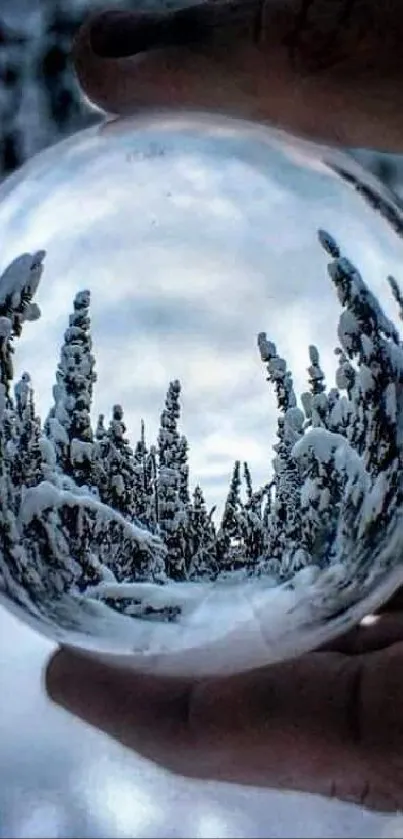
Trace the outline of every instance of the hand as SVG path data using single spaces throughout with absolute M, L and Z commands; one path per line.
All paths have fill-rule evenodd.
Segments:
M 402 101 L 403 79 L 403 3 L 399 0 L 208 0 L 181 11 L 141 12 L 110 11 L 90 18 L 78 35 L 74 55 L 78 79 L 89 99 L 108 112 L 121 115 L 143 108 L 192 108 L 213 111 L 273 124 L 302 135 L 332 143 L 400 151 L 403 147 L 403 114 Z
M 164 767 L 185 776 L 320 793 L 386 810 L 403 808 L 403 612 L 385 612 L 374 626 L 358 628 L 330 647 L 287 662 L 237 676 L 195 682 L 151 677 L 114 669 L 76 653 L 59 651 L 47 669 L 47 690 L 52 699 L 77 716 Z M 197 108 L 269 123 L 315 139 L 352 146 L 368 146 L 397 151 L 403 150 L 403 110 L 400 103 L 403 78 L 403 4 L 398 0 L 210 0 L 186 10 L 156 13 L 112 12 L 91 18 L 80 31 L 74 50 L 75 65 L 82 88 L 93 102 L 111 114 L 123 115 L 145 108 Z
M 310 653 L 297 659 L 239 675 L 197 681 L 151 677 L 113 668 L 86 656 L 61 650 L 49 662 L 46 677 L 47 691 L 52 700 L 73 714 L 154 762 L 182 776 L 322 794 L 386 811 L 403 808 L 403 612 L 384 612 L 375 625 L 358 628 L 326 649 Z

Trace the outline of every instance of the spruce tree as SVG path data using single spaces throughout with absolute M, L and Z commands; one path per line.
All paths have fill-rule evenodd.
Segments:
M 53 389 L 54 403 L 45 425 L 45 432 L 54 443 L 58 465 L 63 472 L 71 477 L 79 485 L 92 483 L 93 436 L 90 415 L 93 387 L 96 380 L 95 368 L 95 360 L 92 354 L 92 342 L 90 330 L 90 291 L 81 291 L 75 296 L 73 312 L 70 316 L 68 328 L 65 332 L 56 377 L 56 383 Z
M 302 481 L 299 465 L 293 454 L 293 447 L 304 431 L 304 414 L 297 406 L 292 377 L 285 360 L 278 355 L 276 345 L 268 340 L 265 333 L 260 333 L 258 337 L 258 346 L 262 360 L 266 365 L 269 381 L 274 384 L 280 415 L 278 419 L 277 430 L 278 441 L 273 447 L 276 456 L 273 461 L 274 479 L 274 498 L 269 519 L 269 530 L 267 538 L 267 550 L 268 558 L 277 561 L 285 575 L 292 573 L 310 560 L 301 550 L 302 521 L 300 509 L 300 496 Z
M 38 287 L 43 271 L 44 252 L 40 251 L 34 254 L 24 254 L 14 260 L 6 269 L 0 277 L 0 580 L 11 598 L 20 597 L 26 604 L 27 598 L 24 585 L 29 593 L 35 574 L 35 568 L 30 568 L 18 530 L 16 516 L 19 513 L 23 488 L 21 483 L 14 484 L 12 476 L 15 449 L 7 451 L 7 446 L 11 441 L 16 442 L 15 426 L 16 422 L 15 408 L 12 398 L 13 364 L 14 340 L 20 336 L 24 321 L 37 319 L 41 313 L 33 299 Z
M 253 489 L 252 478 L 248 463 L 244 461 L 243 466 L 243 475 L 246 488 L 246 500 L 243 506 L 239 519 L 242 538 L 242 547 L 245 560 L 245 566 L 253 566 L 261 559 L 266 547 L 267 541 L 267 535 L 263 520 L 263 505 L 266 489 L 255 491 Z
M 198 484 L 194 489 L 188 520 L 188 537 L 190 561 L 189 566 L 189 578 L 194 580 L 207 579 L 215 579 L 218 573 L 217 554 L 215 540 L 215 530 L 212 516 L 208 513 L 202 490 Z
M 150 453 L 147 447 L 145 432 L 145 422 L 141 419 L 140 437 L 135 446 L 133 460 L 134 467 L 133 478 L 133 492 L 134 514 L 137 521 L 146 527 L 155 529 L 155 517 L 152 500 L 154 489 L 154 477 Z
M 100 491 L 101 500 L 130 520 L 135 516 L 135 464 L 133 452 L 126 436 L 126 427 L 124 421 L 123 409 L 121 405 L 115 405 L 112 412 L 112 416 L 107 433 L 101 440 L 101 458 L 104 481 Z
M 166 397 L 164 409 L 161 414 L 158 438 L 158 523 L 159 531 L 168 549 L 168 575 L 176 580 L 182 580 L 186 578 L 186 509 L 180 494 L 184 491 L 184 447 L 178 429 L 178 423 L 180 416 L 180 400 L 181 386 L 178 380 L 170 382 Z
M 220 570 L 232 570 L 237 567 L 242 562 L 240 547 L 240 542 L 242 534 L 240 519 L 242 510 L 241 493 L 241 465 L 238 459 L 234 464 L 229 488 L 219 528 L 217 534 L 217 560 L 219 564 Z
M 23 486 L 28 487 L 38 485 L 44 476 L 42 467 L 41 434 L 40 418 L 36 415 L 33 390 L 29 373 L 24 373 L 14 389 L 15 395 L 15 404 L 14 415 L 15 419 L 14 444 L 14 453 L 12 465 L 12 473 L 14 486 L 19 488 Z

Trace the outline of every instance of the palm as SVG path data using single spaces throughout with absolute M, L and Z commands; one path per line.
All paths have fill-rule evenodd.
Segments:
M 118 670 L 86 657 L 63 651 L 56 654 L 48 666 L 47 685 L 50 696 L 65 708 L 137 752 L 174 772 L 185 776 L 320 793 L 386 810 L 400 809 L 403 805 L 403 639 L 403 612 L 396 612 L 386 610 L 375 623 L 355 630 L 325 649 L 312 652 L 298 659 L 239 675 L 195 682 L 138 675 L 129 670 Z

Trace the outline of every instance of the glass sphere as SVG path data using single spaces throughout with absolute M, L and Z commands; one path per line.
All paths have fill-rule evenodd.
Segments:
M 352 626 L 388 597 L 403 579 L 401 511 L 402 404 L 403 352 L 397 325 L 403 306 L 398 283 L 403 254 L 403 211 L 396 196 L 347 156 L 247 122 L 180 113 L 152 115 L 91 128 L 37 156 L 3 184 L 0 193 L 0 497 L 0 603 L 55 640 L 154 672 L 193 674 L 226 673 L 277 661 L 313 648 Z

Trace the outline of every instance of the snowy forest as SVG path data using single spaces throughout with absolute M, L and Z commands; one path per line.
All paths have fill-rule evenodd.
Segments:
M 307 390 L 297 398 L 288 364 L 264 333 L 258 334 L 256 351 L 262 360 L 262 375 L 275 390 L 278 407 L 277 438 L 272 444 L 274 457 L 270 466 L 270 440 L 267 451 L 267 484 L 255 488 L 247 462 L 235 461 L 222 514 L 210 508 L 196 477 L 189 474 L 188 456 L 190 443 L 181 429 L 181 385 L 177 378 L 168 383 L 156 440 L 149 441 L 142 421 L 138 441 L 128 441 L 122 405 L 112 405 L 110 417 L 100 416 L 95 424 L 92 418 L 92 401 L 96 378 L 91 332 L 90 291 L 82 290 L 75 297 L 63 337 L 49 414 L 41 419 L 36 411 L 33 381 L 28 371 L 14 382 L 13 355 L 25 322 L 40 320 L 40 310 L 34 298 L 45 267 L 46 253 L 24 254 L 11 263 L 0 278 L 0 587 L 9 599 L 30 608 L 69 591 L 90 596 L 106 583 L 105 591 L 122 584 L 212 581 L 235 576 L 263 575 L 277 584 L 286 581 L 303 568 L 348 567 L 350 575 L 368 568 L 395 525 L 402 506 L 401 482 L 403 386 L 403 348 L 399 334 L 353 264 L 342 253 L 332 235 L 319 230 L 319 243 L 328 257 L 328 272 L 340 304 L 338 362 L 335 386 L 327 387 L 317 346 L 307 347 Z M 130 597 L 108 598 L 103 602 L 128 615 L 132 614 Z M 403 296 L 394 277 L 387 278 L 402 318 Z

